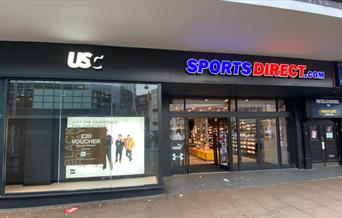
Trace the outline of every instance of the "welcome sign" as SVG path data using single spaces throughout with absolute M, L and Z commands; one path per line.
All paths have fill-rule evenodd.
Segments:
M 310 118 L 342 118 L 342 105 L 340 100 L 338 99 L 315 99 L 311 100 L 308 100 L 306 106 L 307 112 L 307 116 Z

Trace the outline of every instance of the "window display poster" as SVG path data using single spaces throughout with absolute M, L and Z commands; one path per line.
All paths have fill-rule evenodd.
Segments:
M 67 126 L 65 134 L 64 153 L 64 162 L 66 169 L 66 178 L 77 178 L 94 177 L 131 175 L 144 174 L 145 157 L 144 126 L 144 117 L 67 117 Z
M 311 139 L 313 140 L 317 140 L 317 130 L 315 129 L 311 129 Z
M 106 159 L 105 146 L 105 141 L 107 130 L 106 128 L 66 128 L 65 133 L 65 143 L 64 160 L 66 165 L 79 165 L 100 164 L 104 164 Z
M 327 132 L 326 134 L 326 138 L 329 139 L 333 139 L 333 133 L 331 132 Z
M 333 139 L 333 126 L 331 125 L 329 125 L 325 127 L 326 129 L 325 128 L 326 132 L 326 139 Z

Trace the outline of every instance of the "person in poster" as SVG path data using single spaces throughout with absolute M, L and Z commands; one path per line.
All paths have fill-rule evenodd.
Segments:
M 108 159 L 110 166 L 111 171 L 113 168 L 113 164 L 111 152 L 112 150 L 112 142 L 113 144 L 112 136 L 108 134 L 107 136 L 106 134 L 106 156 Z M 107 165 L 107 161 L 105 159 L 105 162 L 103 166 L 103 170 L 106 169 Z
M 129 159 L 129 161 L 132 161 L 132 150 L 135 144 L 134 139 L 129 135 L 131 134 L 128 134 L 126 139 L 125 140 L 126 155 Z
M 124 145 L 125 144 L 123 138 L 122 139 L 122 134 L 120 134 L 119 133 L 118 138 L 115 143 L 116 147 L 116 159 L 115 163 L 117 163 L 119 160 L 119 163 L 121 163 L 122 157 L 122 153 Z

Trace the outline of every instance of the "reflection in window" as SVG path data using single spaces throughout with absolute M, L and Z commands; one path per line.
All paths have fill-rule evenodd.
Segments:
M 238 99 L 237 101 L 238 107 L 238 111 L 241 112 L 276 112 L 276 101 L 274 100 L 266 100 L 248 99 Z
M 7 111 L 8 116 L 7 135 L 6 182 L 5 193 L 14 193 L 56 191 L 63 191 L 83 189 L 110 188 L 157 184 L 158 160 L 158 92 L 158 86 L 153 84 L 110 83 L 46 81 L 33 81 L 13 80 L 9 83 Z
M 230 103 L 229 99 L 187 99 L 185 100 L 186 106 L 186 111 L 189 112 L 226 112 L 230 110 Z

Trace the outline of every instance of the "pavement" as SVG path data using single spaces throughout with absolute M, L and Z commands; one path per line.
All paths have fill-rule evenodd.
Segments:
M 128 217 L 132 218 L 163 217 L 210 217 L 214 218 L 227 217 L 231 218 L 256 217 L 342 217 L 342 166 L 334 166 L 323 167 L 319 165 L 310 170 L 286 169 L 282 170 L 239 172 L 231 173 L 227 172 L 208 174 L 198 174 L 175 176 L 165 178 L 165 194 L 154 196 L 141 197 L 74 204 L 43 207 L 14 209 L 0 211 L 0 217 L 67 217 L 63 212 L 67 208 L 78 206 L 78 210 L 67 216 L 84 218 L 97 217 Z
M 322 164 L 314 164 L 312 169 L 301 169 L 291 168 L 268 170 L 240 171 L 230 172 L 224 171 L 213 173 L 198 173 L 186 175 L 177 175 L 164 178 L 165 188 L 165 192 L 169 194 L 194 192 L 201 190 L 219 190 L 223 188 L 259 186 L 279 184 L 308 181 L 317 180 L 342 176 L 342 166 L 340 166 L 336 163 L 329 163 L 325 166 Z

